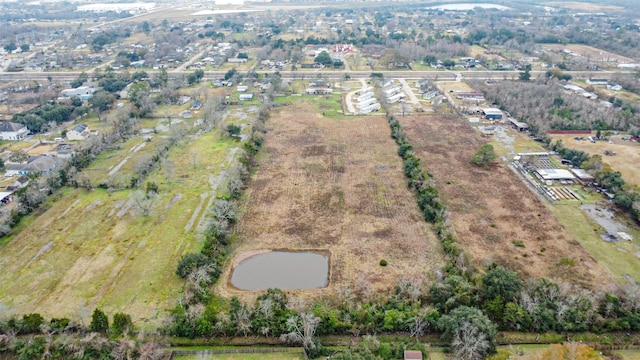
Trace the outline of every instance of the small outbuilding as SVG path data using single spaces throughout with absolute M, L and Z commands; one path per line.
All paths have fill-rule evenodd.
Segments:
M 529 130 L 529 125 L 523 122 L 517 121 L 517 120 L 513 118 L 509 118 L 509 121 L 514 128 L 521 132 L 524 132 Z
M 404 360 L 421 360 L 423 359 L 422 352 L 418 350 L 405 350 L 404 353 Z

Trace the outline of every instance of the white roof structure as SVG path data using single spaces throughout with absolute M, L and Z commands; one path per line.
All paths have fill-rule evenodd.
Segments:
M 502 115 L 502 111 L 500 109 L 496 108 L 483 108 L 482 111 L 485 115 Z
M 538 169 L 537 172 L 544 180 L 572 180 L 576 178 L 570 171 L 563 169 Z
M 577 177 L 580 179 L 585 180 L 590 180 L 594 179 L 594 177 L 582 169 L 571 169 L 571 170 L 575 175 Z

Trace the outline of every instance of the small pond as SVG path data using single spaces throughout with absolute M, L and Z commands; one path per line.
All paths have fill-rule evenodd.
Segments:
M 234 268 L 230 281 L 232 286 L 242 290 L 264 290 L 270 288 L 276 288 L 287 290 L 321 288 L 327 286 L 329 275 L 329 257 L 323 254 L 314 252 L 300 252 L 272 251 L 247 258 Z

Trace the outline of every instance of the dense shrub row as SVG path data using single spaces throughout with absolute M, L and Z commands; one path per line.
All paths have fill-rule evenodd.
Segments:
M 450 231 L 446 221 L 446 213 L 445 208 L 439 198 L 438 190 L 433 186 L 432 175 L 424 169 L 419 158 L 418 158 L 413 150 L 413 146 L 408 141 L 406 135 L 400 123 L 393 116 L 389 116 L 388 120 L 391 130 L 391 135 L 398 145 L 398 154 L 403 160 L 403 170 L 405 175 L 408 179 L 408 186 L 416 195 L 418 205 L 426 221 L 434 225 L 444 249 L 445 253 L 449 255 L 451 261 L 455 261 L 462 254 L 461 250 L 455 243 L 455 238 Z

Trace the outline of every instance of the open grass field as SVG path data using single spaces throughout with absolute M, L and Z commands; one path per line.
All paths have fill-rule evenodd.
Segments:
M 630 279 L 637 282 L 640 281 L 640 260 L 637 255 L 640 254 L 640 240 L 638 231 L 627 231 L 634 237 L 634 241 L 606 242 L 599 235 L 607 233 L 583 211 L 578 207 L 574 205 L 555 205 L 550 208 L 553 213 L 566 227 L 575 237 L 586 250 L 596 259 L 598 263 L 610 270 L 618 283 L 623 283 Z
M 621 55 L 596 48 L 587 45 L 577 44 L 544 44 L 544 49 L 549 49 L 555 51 L 561 51 L 567 49 L 572 51 L 584 57 L 587 57 L 594 61 L 601 59 L 608 59 L 608 62 L 621 63 L 628 62 L 632 62 L 635 60 Z
M 225 138 L 214 132 L 186 138 L 171 149 L 161 168 L 152 173 L 146 180 L 156 182 L 160 188 L 158 199 L 151 205 L 150 217 L 141 215 L 129 189 L 116 191 L 69 189 L 49 199 L 40 212 L 24 219 L 20 226 L 21 230 L 11 237 L 0 251 L 0 263 L 3 270 L 0 274 L 0 309 L 22 313 L 38 312 L 47 317 L 68 317 L 86 321 L 95 307 L 100 307 L 111 316 L 117 312 L 127 312 L 142 329 L 160 326 L 168 308 L 172 307 L 184 284 L 174 273 L 179 258 L 186 252 L 197 252 L 200 248 L 199 225 L 212 196 L 220 195 L 224 184 L 220 184 L 219 176 L 234 160 L 241 143 Z M 150 155 L 166 133 L 161 131 L 153 141 L 147 142 L 135 137 L 116 149 L 105 153 L 84 172 L 95 185 L 120 176 L 127 178 L 139 160 Z M 226 114 L 228 123 L 248 123 L 255 114 L 243 115 L 231 111 Z
M 611 145 L 606 141 L 598 141 L 595 143 L 588 141 L 578 141 L 574 139 L 576 135 L 555 135 L 550 135 L 553 141 L 562 140 L 563 144 L 568 148 L 584 151 L 591 155 L 601 155 L 604 163 L 610 165 L 613 170 L 621 172 L 623 178 L 626 182 L 640 186 L 640 168 L 635 165 L 640 163 L 640 146 L 637 142 L 625 141 L 621 140 L 622 135 L 611 136 Z M 613 156 L 604 156 L 604 150 L 614 151 L 617 155 Z
M 270 130 L 266 137 L 258 169 L 247 192 L 247 202 L 244 206 L 242 220 L 238 223 L 236 245 L 231 256 L 234 264 L 248 254 L 271 249 L 321 249 L 330 251 L 330 281 L 327 288 L 309 291 L 290 291 L 290 297 L 301 299 L 335 294 L 346 288 L 357 294 L 391 290 L 400 278 L 419 280 L 429 276 L 444 263 L 441 246 L 427 224 L 422 219 L 412 193 L 408 190 L 394 141 L 390 138 L 390 128 L 383 117 L 353 117 L 342 119 L 325 118 L 304 100 L 275 111 L 267 125 Z M 229 266 L 216 286 L 216 294 L 235 295 L 251 300 L 258 292 L 238 291 L 227 283 L 232 270 Z M 385 267 L 378 265 L 382 258 L 389 264 Z
M 582 12 L 592 12 L 615 11 L 622 11 L 625 9 L 619 6 L 606 4 L 602 4 L 587 2 L 579 2 L 549 2 L 541 3 L 541 5 L 546 5 L 548 6 L 565 8 Z
M 428 170 L 434 174 L 436 185 L 450 214 L 450 220 L 461 246 L 474 266 L 496 262 L 519 272 L 523 278 L 542 277 L 586 285 L 601 285 L 611 281 L 611 275 L 590 256 L 535 195 L 501 162 L 497 163 L 489 170 L 472 165 L 470 159 L 484 141 L 468 124 L 466 119 L 452 116 L 428 115 L 417 117 L 404 117 L 400 119 L 417 154 L 423 161 Z M 521 241 L 524 246 L 515 246 L 515 241 Z

